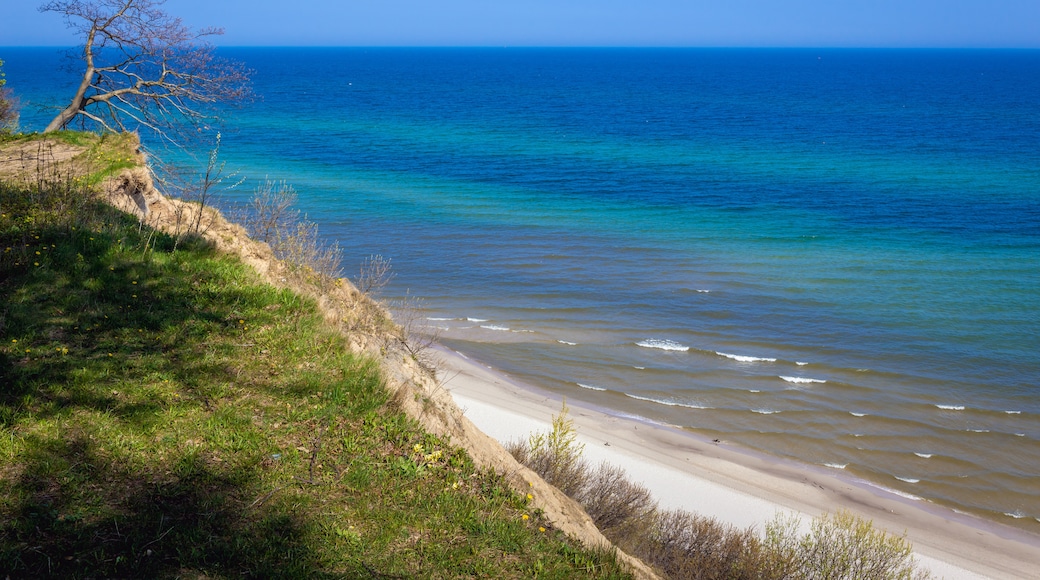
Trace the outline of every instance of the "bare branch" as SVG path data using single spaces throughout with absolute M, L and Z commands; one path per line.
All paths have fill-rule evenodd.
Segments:
M 189 29 L 178 19 L 160 9 L 165 0 L 53 0 L 41 6 L 40 11 L 62 14 L 68 26 L 83 35 L 84 41 L 80 58 L 84 66 L 80 84 L 69 105 L 52 120 L 45 132 L 64 128 L 77 119 L 96 124 L 105 130 L 147 128 L 172 141 L 175 134 L 186 128 L 195 129 L 216 119 L 213 107 L 218 104 L 240 102 L 251 98 L 250 73 L 242 64 L 217 57 L 207 38 L 224 33 L 220 28 Z

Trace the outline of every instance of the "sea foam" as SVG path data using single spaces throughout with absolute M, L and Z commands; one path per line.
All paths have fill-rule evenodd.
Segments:
M 670 340 L 651 339 L 647 339 L 636 343 L 636 345 L 647 348 L 661 349 L 662 350 L 684 352 L 689 351 L 690 347 Z
M 741 362 L 745 362 L 749 363 L 754 362 L 776 362 L 776 358 L 757 357 L 724 353 L 722 352 L 716 351 L 717 355 Z
M 623 393 L 628 397 L 638 400 L 656 403 L 668 406 L 681 407 L 701 410 L 710 409 L 711 407 L 679 402 L 673 400 L 652 398 L 635 395 L 628 393 Z
M 937 404 L 935 405 L 938 409 L 945 410 L 958 411 L 962 411 L 966 408 L 962 405 L 952 405 Z
M 827 382 L 826 380 L 810 378 L 798 377 L 782 376 L 778 376 L 783 380 L 790 383 L 800 384 L 817 383 L 822 384 Z
M 576 383 L 579 387 L 590 390 L 597 391 L 607 391 L 607 389 L 603 387 L 601 387 L 590 385 L 580 383 Z

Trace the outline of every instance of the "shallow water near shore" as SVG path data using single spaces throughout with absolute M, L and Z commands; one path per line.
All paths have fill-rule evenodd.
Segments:
M 420 296 L 446 345 L 553 393 L 843 473 L 915 500 L 1040 532 L 1040 332 L 1040 55 L 1037 51 L 464 49 L 256 49 L 224 49 L 257 70 L 256 87 L 264 100 L 230 114 L 222 153 L 248 184 L 223 198 L 230 205 L 249 197 L 249 187 L 266 176 L 294 184 L 305 212 L 345 248 L 349 276 L 364 257 L 376 253 L 392 259 L 396 274 L 386 297 Z M 28 103 L 23 126 L 41 129 L 49 112 L 37 109 L 68 77 L 26 74 L 60 58 L 53 49 L 3 49 L 9 84 Z

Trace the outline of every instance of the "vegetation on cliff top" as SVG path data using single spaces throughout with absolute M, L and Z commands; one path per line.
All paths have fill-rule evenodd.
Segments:
M 392 406 L 375 362 L 351 353 L 345 337 L 327 326 L 313 300 L 265 284 L 254 271 L 197 239 L 175 240 L 98 201 L 97 183 L 134 158 L 130 139 L 59 133 L 47 146 L 74 148 L 44 176 L 0 171 L 0 569 L 12 577 L 607 577 L 625 577 L 610 553 L 588 551 L 558 533 L 531 508 L 528 499 L 504 486 L 496 475 L 476 469 L 467 454 L 427 432 Z M 0 143 L 0 157 L 17 170 L 11 151 L 37 143 L 24 138 Z

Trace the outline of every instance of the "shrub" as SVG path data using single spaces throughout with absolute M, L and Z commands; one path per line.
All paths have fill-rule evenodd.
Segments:
M 842 509 L 833 515 L 826 514 L 812 521 L 810 532 L 798 538 L 796 521 L 779 518 L 767 526 L 767 546 L 794 569 L 793 576 L 798 578 L 815 579 L 902 580 L 929 578 L 928 572 L 918 569 L 912 553 L 912 547 L 905 536 L 894 536 L 875 528 L 871 522 Z
M 653 519 L 657 506 L 649 489 L 642 485 L 630 481 L 622 468 L 604 462 L 587 477 L 585 485 L 577 493 L 574 498 L 582 505 L 601 531 L 616 544 L 629 544 L 628 539 L 645 535 L 649 524 Z
M 524 463 L 548 482 L 572 498 L 579 496 L 588 485 L 589 466 L 582 456 L 585 446 L 577 441 L 577 434 L 573 427 L 573 421 L 567 418 L 568 408 L 564 400 L 561 412 L 553 417 L 551 430 L 547 433 L 534 433 L 529 437 L 526 448 L 521 454 L 527 455 Z
M 672 578 L 709 579 L 760 579 L 774 577 L 765 573 L 762 544 L 752 529 L 741 530 L 684 510 L 670 510 L 658 515 L 649 535 L 634 551 L 645 561 Z

